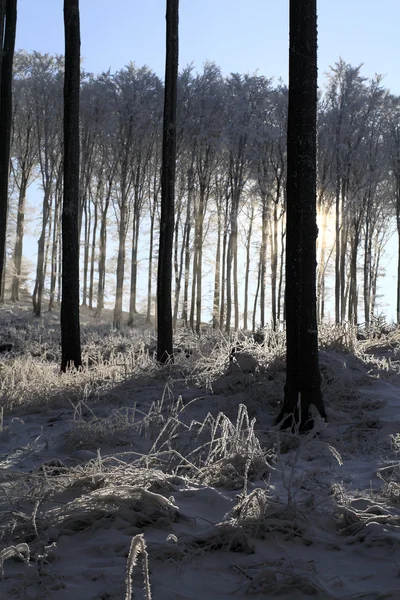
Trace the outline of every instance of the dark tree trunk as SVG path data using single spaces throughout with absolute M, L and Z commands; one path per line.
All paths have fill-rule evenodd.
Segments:
M 301 431 L 313 426 L 309 416 L 310 405 L 315 404 L 322 417 L 326 417 L 321 393 L 318 351 L 318 339 L 316 305 L 316 244 L 317 234 L 316 211 L 316 123 L 317 101 L 317 29 L 316 0 L 290 0 L 289 98 L 287 146 L 287 218 L 286 263 L 286 285 L 287 373 L 284 402 L 278 421 L 284 426 L 298 426 Z
M 162 174 L 161 189 L 161 211 L 160 234 L 157 287 L 157 360 L 164 363 L 172 356 L 173 348 L 173 330 L 171 290 L 172 286 L 172 260 L 174 225 L 174 197 L 176 162 L 176 118 L 177 98 L 178 52 L 179 45 L 178 38 L 179 0 L 167 0 L 166 21 L 166 56 L 163 134 Z
M 4 281 L 6 247 L 6 234 L 8 203 L 8 189 L 10 158 L 11 129 L 12 121 L 12 74 L 16 31 L 17 11 L 17 0 L 7 0 L 5 7 L 5 25 L 4 22 L 4 2 L 0 4 L 0 31 L 4 31 L 0 38 L 1 51 L 0 92 L 0 296 L 4 297 L 3 281 Z
M 81 353 L 79 309 L 79 150 L 79 107 L 80 85 L 80 39 L 79 0 L 64 0 L 65 54 L 64 107 L 64 195 L 62 219 L 62 288 L 61 311 L 61 347 L 62 351 L 61 370 L 65 371 L 69 365 L 74 365 L 76 369 L 82 366 Z

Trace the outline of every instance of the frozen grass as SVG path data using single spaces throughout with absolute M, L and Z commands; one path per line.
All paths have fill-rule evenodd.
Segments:
M 177 333 L 175 363 L 160 367 L 154 359 L 155 339 L 151 329 L 113 331 L 108 323 L 97 323 L 88 315 L 83 323 L 84 370 L 59 375 L 58 325 L 54 315 L 38 325 L 24 310 L 4 309 L 4 340 L 13 344 L 13 349 L 0 360 L 1 409 L 0 500 L 0 563 L 7 597 L 65 599 L 74 594 L 83 600 L 129 598 L 144 586 L 134 565 L 143 563 L 145 598 L 192 597 L 195 588 L 176 589 L 173 572 L 190 573 L 193 586 L 197 568 L 211 555 L 230 580 L 228 591 L 240 599 L 250 596 L 304 598 L 384 597 L 377 587 L 375 597 L 351 586 L 351 573 L 341 574 L 340 583 L 318 563 L 321 558 L 326 566 L 336 559 L 331 548 L 399 548 L 400 444 L 397 431 L 387 431 L 386 400 L 378 393 L 367 395 L 358 390 L 368 385 L 397 384 L 400 338 L 397 329 L 360 342 L 353 328 L 326 327 L 321 330 L 321 368 L 323 391 L 329 419 L 328 426 L 316 419 L 315 429 L 305 436 L 279 431 L 272 425 L 282 399 L 285 376 L 284 333 L 265 330 L 263 338 L 240 334 L 228 337 L 208 329 L 201 337 L 183 330 Z M 370 467 L 364 479 L 356 478 L 359 466 Z M 82 561 L 87 561 L 87 580 L 81 578 Z M 216 598 L 227 593 L 225 588 L 215 589 Z

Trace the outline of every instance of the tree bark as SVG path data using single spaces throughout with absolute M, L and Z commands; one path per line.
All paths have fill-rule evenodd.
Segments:
M 16 32 L 17 14 L 17 0 L 7 0 L 5 7 L 5 25 L 4 22 L 4 4 L 0 5 L 0 29 L 4 31 L 4 39 L 2 34 L 0 39 L 1 51 L 0 96 L 0 296 L 4 298 L 3 276 L 5 272 L 6 238 L 8 203 L 8 185 L 9 179 L 10 157 L 11 130 L 12 124 L 12 86 L 13 64 Z
M 79 306 L 79 165 L 80 142 L 79 137 L 80 72 L 80 33 L 79 0 L 64 0 L 65 57 L 64 100 L 64 196 L 62 218 L 62 287 L 61 310 L 61 369 L 64 373 L 67 368 L 73 364 L 77 369 L 82 366 L 81 352 Z
M 287 368 L 284 403 L 278 419 L 284 427 L 290 426 L 305 430 L 313 426 L 308 412 L 312 403 L 316 406 L 322 417 L 326 418 L 321 391 L 318 351 L 318 336 L 316 306 L 316 244 L 317 234 L 316 211 L 316 124 L 317 102 L 317 25 L 316 0 L 290 0 L 289 96 L 287 146 L 287 223 L 286 260 L 286 293 Z
M 179 0 L 167 0 L 166 17 L 166 56 L 163 131 L 162 175 L 161 196 L 161 217 L 158 267 L 157 292 L 157 360 L 163 363 L 172 357 L 173 345 L 172 300 L 171 296 L 172 280 L 172 261 L 174 222 L 174 196 L 176 165 L 176 118 L 179 42 L 178 38 L 179 6 Z

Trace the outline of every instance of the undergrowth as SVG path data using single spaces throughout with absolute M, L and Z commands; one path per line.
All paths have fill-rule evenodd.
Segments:
M 151 563 L 170 561 L 179 567 L 208 552 L 230 551 L 245 555 L 257 552 L 257 541 L 267 539 L 273 544 L 312 544 L 315 520 L 330 541 L 338 534 L 349 543 L 397 543 L 400 479 L 398 461 L 400 443 L 394 435 L 390 445 L 391 464 L 380 469 L 381 488 L 353 493 L 337 476 L 344 461 L 377 451 L 380 401 L 367 401 L 356 390 L 368 378 L 395 377 L 400 349 L 400 337 L 397 330 L 366 340 L 358 340 L 355 327 L 322 327 L 320 331 L 322 388 L 330 426 L 316 420 L 314 430 L 306 435 L 279 431 L 272 425 L 282 399 L 285 376 L 285 334 L 267 329 L 257 335 L 245 334 L 226 335 L 209 329 L 201 337 L 183 330 L 177 333 L 174 363 L 161 367 L 155 361 L 155 338 L 150 329 L 140 335 L 132 331 L 115 332 L 110 328 L 83 330 L 84 368 L 78 372 L 59 373 L 59 341 L 56 328 L 10 323 L 5 335 L 14 348 L 0 360 L 1 438 L 9 446 L 0 456 L 0 568 L 12 594 L 14 573 L 24 569 L 26 586 L 37 585 L 51 598 L 61 584 L 54 565 L 61 539 L 113 530 L 122 536 L 120 556 L 126 561 L 125 598 L 131 598 L 138 583 L 134 567 L 142 561 L 146 598 L 150 598 Z M 331 597 L 312 562 L 280 560 L 242 566 L 233 562 L 231 567 L 244 583 L 237 589 L 247 594 L 285 595 L 292 591 L 324 598 Z M 217 521 L 202 529 L 189 528 L 192 520 L 180 506 L 184 492 L 215 489 L 231 506 Z M 42 431 L 26 445 L 17 440 L 26 415 L 51 413 L 52 425 L 65 424 L 54 451 L 59 457 L 49 457 L 48 433 Z M 143 538 L 146 530 L 164 532 L 163 539 Z

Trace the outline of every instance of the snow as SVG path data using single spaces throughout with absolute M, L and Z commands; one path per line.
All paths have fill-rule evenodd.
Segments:
M 366 599 L 400 598 L 400 371 L 398 358 L 400 343 L 396 331 L 388 336 L 389 345 L 366 341 L 349 354 L 332 339 L 321 350 L 323 389 L 329 420 L 328 426 L 317 419 L 314 431 L 302 436 L 277 430 L 273 423 L 281 402 L 284 379 L 284 351 L 281 337 L 269 349 L 241 340 L 244 350 L 232 360 L 229 343 L 220 335 L 205 332 L 201 339 L 181 331 L 176 340 L 185 351 L 178 354 L 174 365 L 158 367 L 152 355 L 154 336 L 139 317 L 136 331 L 113 332 L 105 320 L 99 323 L 87 313 L 83 315 L 84 352 L 89 366 L 83 373 L 58 374 L 58 318 L 50 315 L 37 324 L 26 309 L 7 306 L 0 310 L 1 331 L 5 342 L 11 340 L 15 348 L 0 359 L 3 418 L 0 436 L 0 559 L 3 571 L 0 599 L 93 600 L 145 598 L 143 564 L 147 555 L 152 600 L 275 598 Z M 132 539 L 131 568 L 127 593 L 127 565 Z

